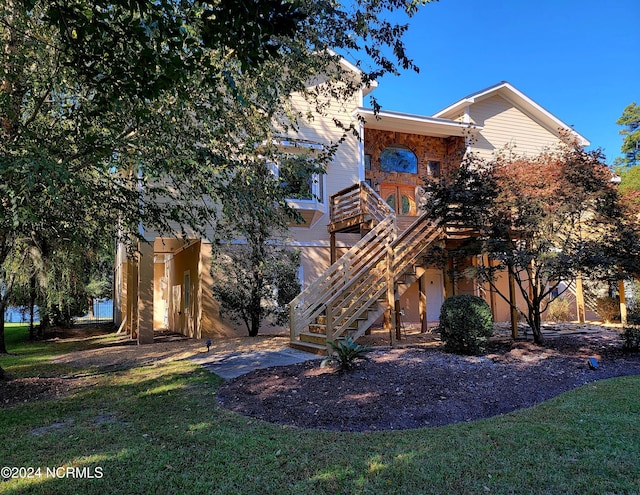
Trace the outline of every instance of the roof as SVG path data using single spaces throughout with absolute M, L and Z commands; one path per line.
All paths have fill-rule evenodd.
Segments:
M 482 126 L 458 122 L 450 119 L 432 117 L 389 111 L 380 111 L 376 113 L 373 109 L 359 107 L 354 111 L 353 116 L 362 117 L 365 121 L 364 129 L 375 129 L 432 136 L 441 137 L 460 136 L 464 136 L 468 130 L 481 130 Z
M 503 81 L 499 83 L 469 95 L 438 112 L 432 116 L 436 118 L 455 118 L 465 111 L 466 107 L 473 104 L 496 95 L 500 96 L 548 128 L 551 132 L 555 133 L 560 129 L 565 129 L 577 138 L 579 145 L 587 146 L 591 143 L 571 127 L 559 119 L 506 81 Z
M 331 49 L 327 49 L 328 53 L 332 56 L 338 57 L 340 65 L 345 69 L 352 72 L 358 77 L 362 80 L 364 73 L 358 66 L 348 60 Z M 363 94 L 365 96 L 372 92 L 373 90 L 377 88 L 378 84 L 377 80 L 372 80 L 362 86 Z

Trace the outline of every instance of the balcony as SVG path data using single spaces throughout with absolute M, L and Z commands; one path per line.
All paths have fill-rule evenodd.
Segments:
M 318 174 L 314 173 L 306 177 L 297 177 L 294 179 L 286 181 L 285 186 L 287 193 L 287 203 L 298 211 L 305 223 L 299 224 L 292 222 L 290 226 L 307 227 L 311 227 L 327 212 L 327 208 L 324 193 L 324 184 L 325 178 L 324 174 Z

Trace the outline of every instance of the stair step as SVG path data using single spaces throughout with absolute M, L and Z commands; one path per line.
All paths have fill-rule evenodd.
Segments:
M 321 315 L 316 318 L 316 320 L 317 324 L 324 325 L 326 325 L 326 315 Z
M 289 346 L 296 349 L 320 355 L 327 355 L 327 348 L 326 344 L 324 345 L 317 344 L 306 342 L 294 341 L 289 342 Z
M 310 332 L 301 332 L 299 335 L 299 340 L 306 343 L 311 343 L 325 345 L 326 348 L 326 335 Z
M 309 324 L 308 329 L 310 333 L 325 335 L 326 333 L 326 325 L 324 324 Z

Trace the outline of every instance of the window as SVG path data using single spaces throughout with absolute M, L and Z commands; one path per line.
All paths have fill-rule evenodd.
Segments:
M 281 163 L 278 169 L 278 174 L 282 181 L 282 186 L 285 190 L 287 198 L 291 199 L 306 200 L 316 200 L 322 203 L 324 194 L 323 174 L 319 173 L 318 168 L 307 161 L 298 157 L 294 157 Z
M 324 191 L 322 174 L 315 173 L 307 167 L 289 167 L 285 165 L 280 167 L 279 171 L 279 175 L 282 180 L 282 185 L 285 190 L 287 198 L 293 199 L 310 200 L 314 199 L 320 202 L 323 202 Z
M 273 140 L 283 153 L 278 158 L 278 163 L 271 163 L 270 166 L 274 174 L 281 179 L 281 184 L 288 200 L 313 200 L 324 204 L 324 180 L 323 169 L 313 159 L 319 151 L 325 150 L 324 144 L 301 140 L 293 140 L 285 138 Z
M 392 145 L 383 150 L 380 156 L 380 165 L 381 171 L 407 173 L 417 174 L 417 157 L 409 148 L 399 145 Z
M 439 178 L 440 176 L 440 172 L 441 166 L 440 161 L 428 161 L 427 166 L 427 170 L 428 176 L 435 178 Z

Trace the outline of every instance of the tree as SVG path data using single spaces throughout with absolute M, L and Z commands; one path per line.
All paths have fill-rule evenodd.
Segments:
M 626 229 L 621 201 L 610 171 L 603 162 L 600 152 L 587 152 L 577 147 L 564 147 L 554 150 L 548 150 L 535 157 L 519 157 L 505 153 L 489 164 L 472 156 L 467 157 L 459 168 L 438 182 L 428 180 L 427 187 L 431 194 L 426 206 L 433 217 L 442 217 L 447 223 L 470 228 L 472 234 L 448 254 L 461 260 L 478 255 L 478 262 L 468 267 L 465 274 L 481 283 L 488 283 L 497 294 L 510 304 L 509 292 L 496 283 L 499 276 L 507 274 L 513 278 L 528 308 L 520 312 L 531 329 L 536 343 L 542 343 L 541 316 L 550 302 L 550 296 L 563 281 L 570 281 L 584 271 L 595 277 L 619 277 L 618 267 L 627 272 L 637 270 L 637 230 Z
M 421 2 L 413 0 L 366 0 L 345 8 L 329 1 L 224 0 L 219 2 L 168 0 L 5 0 L 0 7 L 0 290 L 0 306 L 7 302 L 19 264 L 10 261 L 20 257 L 13 247 L 47 239 L 52 245 L 70 239 L 81 244 L 94 236 L 99 225 L 105 239 L 117 234 L 133 248 L 141 237 L 140 224 L 159 233 L 202 232 L 216 214 L 215 205 L 237 163 L 256 152 L 246 153 L 250 146 L 261 142 L 276 121 L 280 129 L 295 127 L 302 116 L 287 108 L 287 96 L 300 91 L 322 113 L 327 98 L 349 98 L 357 88 L 386 73 L 396 73 L 396 67 L 414 68 L 401 40 L 407 26 L 388 20 L 395 10 L 412 15 Z M 371 66 L 358 78 L 339 70 L 338 56 L 328 49 L 345 50 L 360 57 L 359 66 Z M 305 83 L 321 75 L 328 83 L 310 90 Z M 3 325 L 0 325 L 0 352 L 4 350 Z
M 286 191 L 280 177 L 275 177 L 266 160 L 248 168 L 238 168 L 222 204 L 223 209 L 222 226 L 217 232 L 221 236 L 215 249 L 212 265 L 215 281 L 213 288 L 214 297 L 221 303 L 223 311 L 231 315 L 233 321 L 244 322 L 250 336 L 257 336 L 262 322 L 268 316 L 276 314 L 278 323 L 283 323 L 288 319 L 287 304 L 299 293 L 298 270 L 300 259 L 300 253 L 284 246 L 288 220 L 297 220 L 296 212 L 288 206 L 285 199 Z M 227 240 L 236 238 L 236 243 Z
M 640 167 L 636 166 L 630 168 L 626 168 L 619 171 L 621 177 L 620 188 L 623 191 L 640 191 Z
M 621 149 L 624 156 L 615 160 L 615 165 L 623 167 L 634 167 L 639 164 L 640 160 L 640 107 L 634 102 L 624 108 L 622 116 L 615 122 L 625 128 L 619 131 L 623 138 L 623 143 Z

